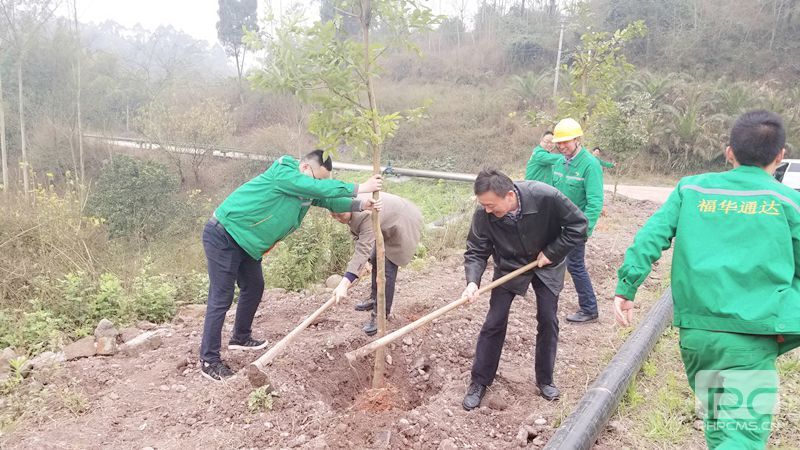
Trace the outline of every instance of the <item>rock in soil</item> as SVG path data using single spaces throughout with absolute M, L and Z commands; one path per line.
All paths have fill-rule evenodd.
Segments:
M 96 346 L 96 353 L 99 355 L 114 355 L 117 351 L 117 338 L 118 332 L 111 321 L 106 319 L 102 319 L 97 326 L 94 333 Z
M 374 448 L 379 449 L 385 449 L 389 448 L 391 439 L 391 432 L 388 430 L 383 430 L 375 432 L 374 437 Z
M 136 323 L 136 328 L 147 331 L 156 329 L 157 325 L 151 322 L 144 320 L 143 320 Z
M 120 330 L 119 336 L 122 342 L 127 342 L 133 339 L 141 333 L 141 329 L 134 327 L 128 327 Z
M 145 332 L 120 346 L 120 351 L 129 356 L 135 356 L 144 351 L 158 349 L 162 343 L 162 337 L 169 335 L 169 331 L 163 328 Z
M 438 450 L 457 450 L 458 448 L 456 444 L 454 439 L 450 438 L 449 438 L 440 442 L 439 447 L 438 445 Z
M 64 353 L 66 360 L 73 360 L 81 358 L 94 356 L 96 353 L 95 336 L 87 336 L 64 347 Z
M 486 406 L 493 410 L 502 411 L 508 408 L 508 403 L 503 397 L 496 393 L 490 393 L 485 400 Z
M 26 374 L 32 370 L 38 370 L 56 365 L 62 363 L 66 360 L 65 353 L 61 352 L 56 353 L 48 351 L 38 355 L 23 365 L 23 373 Z

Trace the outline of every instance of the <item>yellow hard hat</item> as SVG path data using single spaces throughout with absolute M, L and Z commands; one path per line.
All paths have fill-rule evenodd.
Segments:
M 575 120 L 571 118 L 566 118 L 558 122 L 553 131 L 553 142 L 556 143 L 569 141 L 583 135 L 582 129 L 579 123 Z

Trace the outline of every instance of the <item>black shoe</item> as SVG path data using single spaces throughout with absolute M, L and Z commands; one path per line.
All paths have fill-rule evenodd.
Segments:
M 574 323 L 589 323 L 596 322 L 599 316 L 597 313 L 593 314 L 588 314 L 582 311 L 579 311 L 575 313 L 566 317 L 566 321 Z
M 465 410 L 469 411 L 478 407 L 480 404 L 486 392 L 487 387 L 478 383 L 472 382 L 469 387 L 465 396 L 462 402 L 462 405 Z
M 259 350 L 263 349 L 268 346 L 268 340 L 258 340 L 251 338 L 249 338 L 243 341 L 239 341 L 232 339 L 229 341 L 228 348 L 230 350 Z
M 378 330 L 376 318 L 376 315 L 373 314 L 368 322 L 363 326 L 362 330 L 369 336 L 374 336 L 377 332 Z
M 209 363 L 201 360 L 201 374 L 205 377 L 213 381 L 221 381 L 234 375 L 235 373 L 225 364 L 221 362 L 217 362 Z
M 546 385 L 537 385 L 540 391 L 540 395 L 544 398 L 549 401 L 557 400 L 560 396 L 560 392 L 558 388 L 552 384 L 548 384 Z
M 364 301 L 355 305 L 354 308 L 357 311 L 368 311 L 373 310 L 375 306 L 375 303 L 373 299 L 368 299 Z

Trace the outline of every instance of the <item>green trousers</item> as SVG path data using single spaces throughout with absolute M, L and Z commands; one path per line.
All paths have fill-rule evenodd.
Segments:
M 689 383 L 701 405 L 701 409 L 704 420 L 706 441 L 709 449 L 765 449 L 770 434 L 773 410 L 777 400 L 777 373 L 775 363 L 778 356 L 800 345 L 800 335 L 785 336 L 781 344 L 775 336 L 763 336 L 680 328 L 680 343 L 681 353 Z

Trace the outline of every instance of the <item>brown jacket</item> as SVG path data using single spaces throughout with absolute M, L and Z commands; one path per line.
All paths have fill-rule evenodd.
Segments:
M 385 251 L 386 256 L 390 261 L 399 266 L 403 266 L 409 263 L 415 254 L 420 241 L 423 224 L 422 214 L 416 205 L 405 199 L 392 194 L 381 192 L 380 196 L 384 204 L 383 210 L 380 214 L 381 228 L 384 237 Z M 375 241 L 372 225 L 372 218 L 370 212 L 353 212 L 349 227 L 355 241 L 355 251 L 349 262 L 346 271 L 357 275 L 363 266 L 371 257 Z

